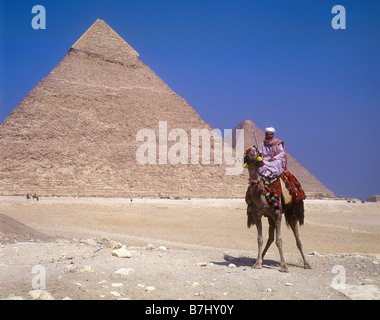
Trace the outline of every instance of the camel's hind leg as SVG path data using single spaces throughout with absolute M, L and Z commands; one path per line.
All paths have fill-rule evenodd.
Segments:
M 307 269 L 311 269 L 311 267 L 307 261 L 304 255 L 302 248 L 302 244 L 300 240 L 298 229 L 298 222 L 296 221 L 292 227 L 291 227 L 296 239 L 296 243 L 299 250 L 301 254 L 304 264 L 304 268 Z
M 294 234 L 296 241 L 297 248 L 298 248 L 301 254 L 304 264 L 304 268 L 307 269 L 311 269 L 311 267 L 307 261 L 305 257 L 302 248 L 302 244 L 299 235 L 299 225 L 297 219 L 293 218 L 291 218 L 289 222 L 289 224 Z

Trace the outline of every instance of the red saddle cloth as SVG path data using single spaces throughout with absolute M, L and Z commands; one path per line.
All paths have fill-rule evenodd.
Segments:
M 306 197 L 305 193 L 302 188 L 301 185 L 294 175 L 291 174 L 289 170 L 285 168 L 281 176 L 284 182 L 292 197 L 292 203 L 295 204 L 302 200 L 306 199 Z
M 285 168 L 281 176 L 292 198 L 292 203 L 295 204 L 302 200 L 306 199 L 306 195 L 301 186 L 301 185 L 295 176 L 291 174 L 289 170 Z M 281 188 L 281 184 L 280 177 L 269 183 L 270 184 L 266 183 L 266 189 L 259 188 L 259 192 L 265 190 L 264 195 L 268 193 L 272 196 L 276 197 L 281 200 L 282 189 Z M 250 202 L 250 192 L 248 187 L 246 194 L 245 200 L 248 205 Z M 258 182 L 252 182 L 258 185 Z M 270 199 L 268 202 L 272 202 Z

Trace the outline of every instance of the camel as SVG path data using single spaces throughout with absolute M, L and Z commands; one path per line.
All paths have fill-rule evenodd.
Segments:
M 311 269 L 310 265 L 306 260 L 302 250 L 302 244 L 299 237 L 298 226 L 303 224 L 304 214 L 303 200 L 295 204 L 283 205 L 284 200 L 279 201 L 276 211 L 276 206 L 269 204 L 265 196 L 261 191 L 259 183 L 251 183 L 254 181 L 260 181 L 260 176 L 257 164 L 259 153 L 256 147 L 253 147 L 246 155 L 247 166 L 249 173 L 250 184 L 247 192 L 247 196 L 250 200 L 247 207 L 247 213 L 248 217 L 247 226 L 256 225 L 258 234 L 258 255 L 256 261 L 252 267 L 256 269 L 261 269 L 264 256 L 274 240 L 274 231 L 276 231 L 276 244 L 279 251 L 281 262 L 280 272 L 288 272 L 288 268 L 284 258 L 282 246 L 281 227 L 282 217 L 284 213 L 287 225 L 292 229 L 296 240 L 296 244 L 301 254 L 304 264 L 304 269 Z M 269 236 L 265 247 L 263 251 L 262 217 L 268 217 L 269 227 Z

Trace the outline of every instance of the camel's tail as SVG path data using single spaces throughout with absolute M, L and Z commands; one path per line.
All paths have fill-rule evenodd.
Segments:
M 295 204 L 293 204 L 290 208 L 285 211 L 285 219 L 288 226 L 290 224 L 295 221 L 294 220 L 298 221 L 300 226 L 304 224 L 304 203 L 302 199 Z
M 254 225 L 254 220 L 252 216 L 253 212 L 252 205 L 248 204 L 247 207 L 247 227 L 249 228 Z

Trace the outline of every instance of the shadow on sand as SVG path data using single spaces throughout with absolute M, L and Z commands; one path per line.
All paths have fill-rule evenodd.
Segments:
M 223 261 L 211 261 L 214 265 L 224 266 L 228 267 L 230 264 L 234 264 L 237 268 L 241 267 L 246 268 L 246 267 L 251 268 L 254 264 L 256 262 L 256 258 L 242 257 L 236 257 L 229 255 L 225 254 L 223 258 L 225 260 Z M 264 259 L 262 263 L 262 268 L 265 269 L 280 269 L 281 266 L 280 261 L 268 259 Z M 303 268 L 303 266 L 297 264 L 287 262 L 288 267 L 296 267 Z

